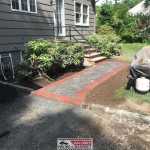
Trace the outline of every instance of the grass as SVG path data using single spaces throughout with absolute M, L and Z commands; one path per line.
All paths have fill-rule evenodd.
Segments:
M 149 45 L 146 43 L 122 43 L 121 46 L 121 54 L 120 59 L 130 62 L 131 62 L 131 61 L 134 56 L 139 50 L 145 46 Z
M 134 89 L 128 90 L 127 90 L 123 87 L 121 88 L 116 91 L 116 96 L 115 94 L 116 99 L 120 99 L 136 102 L 141 103 L 145 102 L 150 103 L 150 93 L 142 94 L 141 94 L 137 92 L 136 93 Z

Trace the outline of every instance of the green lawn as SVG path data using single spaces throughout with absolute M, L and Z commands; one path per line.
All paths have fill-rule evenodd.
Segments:
M 150 103 L 150 93 L 146 94 L 143 95 L 136 92 L 132 89 L 133 90 L 126 90 L 125 88 L 121 88 L 117 90 L 116 95 L 116 99 L 121 98 L 123 99 L 132 101 L 137 102 L 146 102 Z M 124 60 L 130 62 L 131 62 L 134 55 L 143 47 L 149 45 L 145 43 L 128 43 L 126 44 L 122 43 L 121 46 L 121 56 L 119 56 L 119 59 Z
M 121 54 L 120 59 L 127 61 L 131 62 L 129 61 L 131 61 L 133 57 L 137 52 L 138 51 L 143 47 L 149 45 L 146 43 L 122 43 L 121 46 Z
M 116 96 L 115 94 L 116 99 L 123 99 L 128 101 L 132 101 L 136 103 L 140 103 L 145 102 L 150 103 L 150 93 L 142 94 L 140 94 L 136 92 L 132 89 L 131 90 L 127 90 L 123 87 L 124 88 L 121 88 L 116 91 Z

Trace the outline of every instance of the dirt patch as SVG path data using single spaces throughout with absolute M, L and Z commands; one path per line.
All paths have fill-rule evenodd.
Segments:
M 90 92 L 86 98 L 87 103 L 90 104 L 94 104 L 101 105 L 109 107 L 111 107 L 115 108 L 128 110 L 132 112 L 137 112 L 146 114 L 150 114 L 150 104 L 145 102 L 139 102 L 133 101 L 124 96 L 125 97 L 116 97 L 117 90 L 123 87 L 124 89 L 128 81 L 127 75 L 129 70 L 127 66 L 125 69 L 119 72 L 114 76 L 110 78 L 110 79 L 106 81 L 102 84 L 98 86 Z
M 124 99 L 122 99 L 116 100 L 114 96 L 116 91 L 117 91 L 118 88 L 122 87 L 123 84 L 124 86 L 127 81 L 128 69 L 128 67 L 127 67 L 123 70 L 122 70 L 119 72 L 114 76 L 113 76 L 108 80 L 98 86 L 89 93 L 86 99 L 88 103 L 92 103 L 105 105 L 110 106 L 118 106 L 116 105 L 120 104 L 124 102 Z
M 135 102 L 128 100 L 126 100 L 123 104 L 119 106 L 119 108 L 131 110 L 129 111 L 135 111 L 141 113 L 150 114 L 150 104 L 148 103 L 141 103 Z
M 150 142 L 149 144 L 150 138 L 150 128 L 149 123 L 143 121 L 142 118 L 137 119 L 133 117 L 132 119 L 131 114 L 127 117 L 126 115 L 121 115 L 115 112 L 114 110 L 114 113 L 110 113 L 96 108 L 95 110 L 94 107 L 91 111 L 95 113 L 97 117 L 98 118 L 96 122 L 101 125 L 104 135 L 114 143 L 113 148 L 111 144 L 106 149 L 119 150 L 148 150 L 150 147 Z M 102 145 L 102 149 L 105 149 L 103 146 Z M 115 148 L 114 146 L 115 144 Z

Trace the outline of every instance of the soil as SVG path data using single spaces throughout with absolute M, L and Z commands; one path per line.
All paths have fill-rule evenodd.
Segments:
M 106 148 L 106 149 L 118 150 L 149 150 L 150 148 L 150 127 L 149 123 L 143 121 L 139 119 L 132 119 L 127 117 L 114 114 L 110 114 L 107 112 L 101 112 L 97 110 L 93 111 L 96 113 L 99 118 L 100 122 L 102 127 L 104 127 L 103 130 L 105 134 L 108 138 L 109 139 L 115 143 L 115 147 L 111 147 L 113 146 L 110 144 L 111 146 Z M 101 149 L 105 149 L 105 148 L 101 147 L 103 148 Z
M 88 104 L 93 104 L 106 106 L 111 108 L 115 108 L 127 110 L 133 112 L 137 112 L 147 114 L 149 115 L 150 113 L 150 104 L 148 103 L 140 103 L 126 99 L 126 97 L 124 97 L 120 98 L 116 97 L 116 92 L 118 89 L 123 87 L 126 88 L 126 85 L 128 81 L 127 75 L 128 77 L 128 66 L 127 68 L 120 72 L 115 76 L 105 82 L 99 86 L 96 87 L 93 91 L 89 93 L 86 99 Z
M 37 90 L 48 85 L 48 84 L 52 84 L 51 83 L 56 81 L 57 80 L 61 80 L 67 77 L 71 76 L 76 73 L 81 71 L 85 68 L 79 68 L 79 69 L 66 72 L 57 73 L 54 77 L 53 75 L 54 79 L 52 79 L 46 76 L 38 77 L 35 78 L 31 80 L 32 79 L 26 79 L 15 83 L 32 89 L 34 90 Z
M 88 94 L 87 99 L 88 102 L 91 103 L 99 104 L 103 105 L 112 106 L 116 106 L 123 103 L 124 101 L 124 99 L 120 99 L 116 100 L 115 97 L 116 90 L 117 90 L 121 87 L 127 82 L 128 68 L 128 67 L 126 68 L 122 71 L 120 72 L 116 75 L 112 77 L 108 80 L 103 83 L 95 88 L 96 89 L 92 89 L 94 90 Z

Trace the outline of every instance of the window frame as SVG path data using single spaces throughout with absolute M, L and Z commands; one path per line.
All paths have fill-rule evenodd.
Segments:
M 82 18 L 83 16 L 82 20 L 83 24 L 87 25 L 88 24 L 89 26 L 89 6 L 85 4 L 83 4 L 83 7 Z M 87 6 L 87 13 L 85 15 L 84 10 L 84 6 Z M 87 23 L 84 23 L 84 16 L 87 16 Z
M 13 9 L 12 2 L 12 0 L 11 1 L 11 10 L 14 11 L 19 12 L 30 13 L 37 14 L 37 0 L 35 0 L 35 12 L 31 11 L 30 6 L 30 0 L 27 0 L 27 6 L 28 10 L 26 11 L 27 10 L 22 10 L 22 5 L 21 0 L 18 0 L 19 5 L 19 9 Z
M 87 4 L 82 3 L 75 0 L 74 5 L 74 11 L 75 25 L 78 26 L 89 26 L 89 16 L 90 18 L 89 11 L 89 5 Z M 76 3 L 80 4 L 81 6 L 81 18 L 80 23 L 77 23 L 76 20 L 76 13 L 77 15 L 76 8 Z M 86 15 L 85 13 L 84 15 L 83 8 L 84 5 L 87 6 L 87 19 L 87 23 L 83 23 L 83 16 Z
M 80 25 L 82 20 L 82 4 L 78 2 L 75 2 L 75 21 L 76 25 Z M 80 6 L 80 12 L 77 12 L 76 9 L 76 4 L 79 4 Z M 77 21 L 76 16 L 77 14 L 80 15 L 80 22 L 78 24 Z

